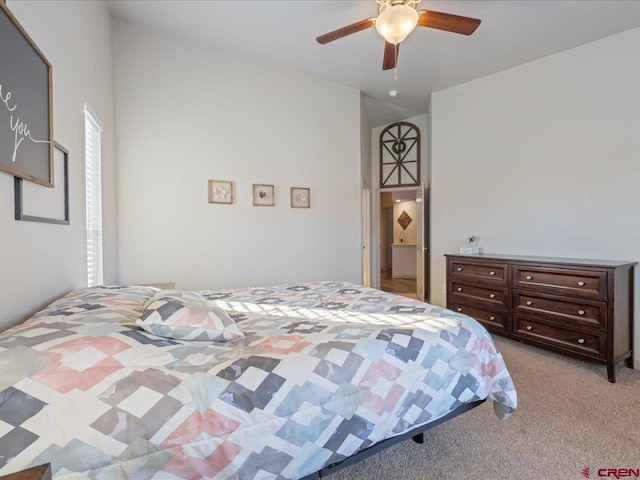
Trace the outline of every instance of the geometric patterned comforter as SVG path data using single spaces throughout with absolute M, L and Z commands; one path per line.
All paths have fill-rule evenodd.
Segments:
M 488 398 L 494 401 L 494 411 L 504 419 L 516 409 L 516 393 L 503 359 L 486 330 L 470 317 L 417 301 L 349 283 L 319 282 L 271 287 L 198 292 L 232 316 L 246 337 L 227 343 L 168 339 L 148 334 L 134 325 L 146 302 L 158 291 L 148 287 L 97 287 L 74 291 L 50 305 L 25 323 L 0 334 L 0 475 L 50 461 L 56 479 L 93 479 L 300 478 L 343 459 L 375 443 L 440 418 L 462 404 Z

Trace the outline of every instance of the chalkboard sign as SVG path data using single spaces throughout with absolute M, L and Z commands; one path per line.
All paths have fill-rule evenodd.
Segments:
M 0 169 L 14 175 L 49 187 L 53 187 L 53 146 L 52 91 L 52 68 L 49 62 L 8 9 L 4 3 L 0 3 Z

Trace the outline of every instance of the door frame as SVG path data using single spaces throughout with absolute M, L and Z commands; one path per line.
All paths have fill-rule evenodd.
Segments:
M 380 273 L 381 257 L 381 243 L 382 245 L 380 220 L 381 218 L 381 194 L 389 192 L 412 191 L 418 191 L 422 186 L 393 187 L 381 189 L 377 188 L 373 191 L 374 195 L 370 217 L 371 221 L 370 226 L 371 235 L 370 246 L 372 254 L 370 260 L 370 271 L 371 285 L 373 288 L 380 289 L 381 283 Z M 429 225 L 428 218 L 430 212 L 428 198 L 428 187 L 424 184 L 423 199 L 423 217 L 419 220 L 423 223 L 424 235 L 424 246 L 429 247 L 430 245 Z M 430 262 L 430 252 L 428 249 L 424 255 L 424 279 L 425 301 L 429 302 Z

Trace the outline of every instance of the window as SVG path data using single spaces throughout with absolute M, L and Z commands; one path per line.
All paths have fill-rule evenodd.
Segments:
M 85 103 L 85 156 L 86 178 L 86 211 L 87 233 L 87 261 L 88 287 L 99 285 L 103 283 L 102 227 L 102 202 L 101 179 L 101 144 L 102 126 L 98 118 L 89 106 Z

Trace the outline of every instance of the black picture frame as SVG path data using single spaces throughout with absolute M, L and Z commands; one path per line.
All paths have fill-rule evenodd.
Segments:
M 19 177 L 14 177 L 14 191 L 15 213 L 15 220 L 27 221 L 45 223 L 64 225 L 70 225 L 69 204 L 68 166 L 69 151 L 57 142 L 54 142 L 55 149 L 61 152 L 63 156 L 64 207 L 64 218 L 60 219 L 37 216 L 25 214 L 23 210 L 24 206 L 23 191 L 23 179 Z
M 0 1 L 0 52 L 0 170 L 47 187 L 54 187 L 53 169 L 54 143 L 53 137 L 52 70 L 51 64 L 10 11 L 4 2 Z

